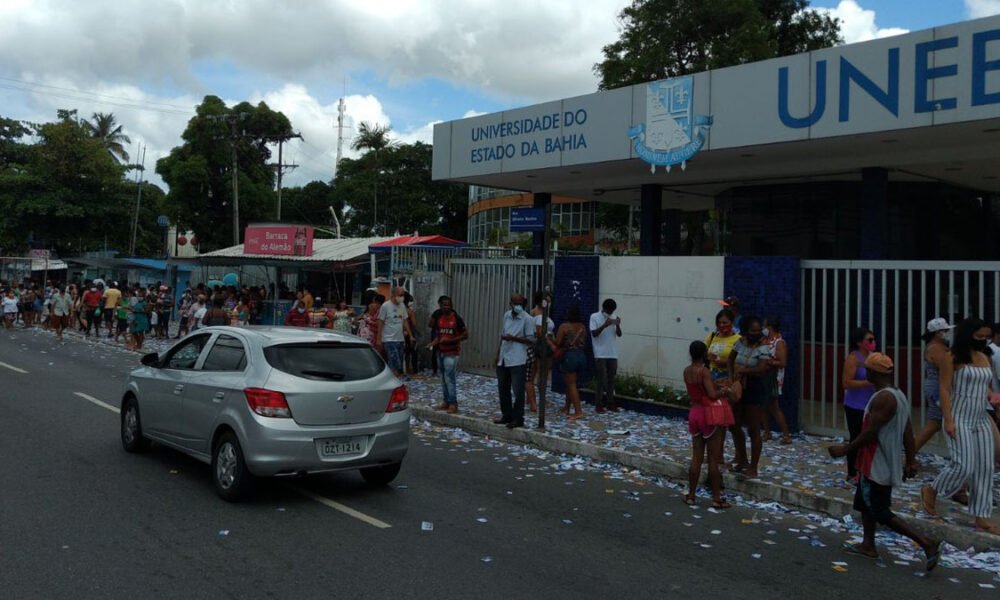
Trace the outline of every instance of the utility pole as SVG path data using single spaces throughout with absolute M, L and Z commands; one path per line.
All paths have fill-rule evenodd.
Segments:
M 227 122 L 231 125 L 231 134 L 230 141 L 232 149 L 232 170 L 233 204 L 232 210 L 233 220 L 233 244 L 237 246 L 240 242 L 239 213 L 238 170 L 238 163 L 237 142 L 243 135 L 237 133 L 237 126 L 238 122 L 250 116 L 249 113 L 243 112 L 239 113 L 224 115 L 210 115 L 205 118 L 212 120 L 223 120 Z
M 137 171 L 136 180 L 138 190 L 137 193 L 137 201 L 133 223 L 132 232 L 129 250 L 129 256 L 134 256 L 136 243 L 138 225 L 142 191 L 142 179 L 144 168 L 146 145 L 141 148 L 141 163 Z
M 282 206 L 282 181 L 284 169 L 288 168 L 292 170 L 300 165 L 294 164 L 283 164 L 283 143 L 294 138 L 302 139 L 301 133 L 293 133 L 291 134 L 281 135 L 270 138 L 271 141 L 277 141 L 278 145 L 278 162 L 270 165 L 276 169 L 277 178 L 276 203 L 276 221 L 281 222 Z

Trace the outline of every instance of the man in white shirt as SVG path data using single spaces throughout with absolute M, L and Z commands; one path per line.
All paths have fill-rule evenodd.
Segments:
M 403 287 L 396 287 L 392 297 L 384 303 L 379 310 L 376 340 L 376 349 L 385 353 L 388 365 L 396 377 L 402 377 L 404 366 L 404 347 L 406 337 L 411 335 L 407 309 L 404 302 L 406 291 Z
M 614 395 L 614 386 L 618 363 L 618 351 L 617 338 L 622 336 L 619 317 L 612 316 L 617 307 L 616 301 L 609 298 L 602 303 L 602 311 L 594 313 L 590 316 L 589 328 L 592 336 L 592 343 L 596 365 L 598 387 L 595 400 L 597 405 L 596 412 L 619 411 Z

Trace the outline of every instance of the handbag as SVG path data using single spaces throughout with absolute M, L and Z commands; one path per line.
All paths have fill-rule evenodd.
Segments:
M 565 356 L 566 352 L 566 348 L 561 346 L 557 346 L 553 348 L 553 357 L 555 361 L 562 361 Z M 571 346 L 575 344 L 583 333 L 582 329 L 573 339 L 569 344 Z
M 705 406 L 706 421 L 708 425 L 713 426 L 729 427 L 735 424 L 735 417 L 729 403 L 721 400 L 715 400 Z

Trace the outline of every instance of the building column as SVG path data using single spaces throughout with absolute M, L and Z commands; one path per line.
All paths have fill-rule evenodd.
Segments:
M 860 245 L 860 259 L 865 260 L 884 260 L 888 258 L 890 237 L 889 232 L 888 185 L 888 172 L 884 167 L 862 168 L 862 182 L 861 205 L 859 213 L 861 238 Z
M 534 259 L 540 259 L 544 258 L 545 232 L 532 232 L 532 250 L 531 257 Z M 533 193 L 533 207 L 544 209 L 551 203 L 551 193 Z M 551 223 L 545 224 L 551 228 Z
M 670 256 L 676 256 L 681 254 L 681 226 L 683 215 L 682 211 L 678 209 L 669 209 L 662 211 L 663 218 L 662 223 L 663 241 L 661 250 L 663 255 Z
M 662 186 L 658 184 L 643 184 L 641 188 L 640 201 L 640 256 L 659 256 L 661 252 L 662 195 Z

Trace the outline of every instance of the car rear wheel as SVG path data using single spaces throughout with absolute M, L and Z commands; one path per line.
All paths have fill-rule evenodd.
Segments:
M 142 428 L 138 405 L 134 398 L 130 397 L 124 400 L 120 413 L 121 425 L 121 438 L 123 447 L 126 452 L 135 453 L 141 452 L 147 449 L 150 444 L 150 440 L 144 437 L 142 433 Z
M 386 485 L 395 479 L 401 468 L 401 463 L 360 469 L 360 473 L 366 482 L 373 485 Z
M 253 477 L 247 468 L 242 450 L 236 435 L 231 432 L 225 432 L 218 440 L 213 451 L 212 466 L 213 480 L 217 494 L 223 499 L 229 502 L 236 502 L 245 498 L 250 493 L 253 483 Z

